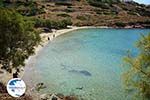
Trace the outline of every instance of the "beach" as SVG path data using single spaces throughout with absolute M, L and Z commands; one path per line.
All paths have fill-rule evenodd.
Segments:
M 41 41 L 41 43 L 37 46 L 35 48 L 35 53 L 29 57 L 29 58 L 25 60 L 25 64 L 26 66 L 31 59 L 32 61 L 32 58 L 36 56 L 41 49 L 47 44 L 55 38 L 65 33 L 79 29 L 87 28 L 89 27 L 77 27 L 73 26 L 75 27 L 69 27 L 68 29 L 54 30 L 53 32 L 47 33 L 40 33 Z M 1 69 L 0 72 L 1 70 L 0 77 L 1 80 L 0 81 L 4 83 L 5 84 L 7 84 L 8 81 L 13 78 L 12 76 L 14 75 L 12 75 L 15 71 L 15 69 L 12 69 L 12 73 L 10 73 L 6 71 Z M 23 65 L 21 68 L 20 66 L 20 72 L 18 77 L 22 78 L 25 72 L 24 69 L 25 69 Z M 49 37 L 49 41 L 48 39 Z M 1 64 L 0 66 L 1 68 Z
M 91 28 L 109 28 L 106 26 L 101 26 L 97 27 L 91 26 L 86 26 L 80 27 L 74 26 L 70 26 L 66 29 L 54 30 L 52 32 L 44 33 L 45 32 L 40 33 L 41 41 L 39 45 L 35 47 L 35 53 L 29 57 L 29 58 L 25 60 L 25 65 L 26 67 L 22 66 L 20 68 L 20 72 L 18 77 L 21 78 L 24 76 L 25 72 L 25 70 L 29 69 L 28 68 L 26 65 L 28 65 L 28 64 L 32 59 L 33 58 L 37 56 L 39 51 L 50 42 L 57 37 L 66 33 L 80 29 Z M 15 71 L 15 69 L 12 69 L 12 73 L 10 73 L 6 71 L 1 69 L 0 71 L 1 71 L 0 75 L 1 81 L 2 82 L 5 84 L 7 84 L 8 81 L 13 78 L 13 74 Z
M 27 94 L 31 94 L 30 95 L 32 94 L 35 98 L 39 98 L 39 94 L 35 91 L 33 93 L 33 89 L 37 86 L 35 85 L 38 83 L 32 82 L 32 80 L 28 80 L 28 74 L 31 75 L 28 73 L 33 73 L 31 72 L 35 70 L 34 69 L 33 67 L 29 67 L 30 65 L 31 64 L 32 64 L 39 52 L 41 50 L 50 42 L 54 40 L 52 39 L 54 39 L 59 36 L 69 32 L 81 29 L 96 28 L 109 28 L 105 26 L 96 27 L 92 26 L 77 27 L 75 26 L 71 26 L 66 29 L 54 30 L 52 32 L 44 33 L 45 32 L 40 33 L 41 41 L 39 45 L 35 47 L 35 53 L 29 57 L 29 58 L 25 60 L 25 66 L 21 66 L 20 68 L 20 72 L 18 77 L 23 79 L 24 80 L 25 80 L 27 87 L 28 85 Z M 13 78 L 12 76 L 14 75 L 11 75 L 15 72 L 15 68 L 14 70 L 13 68 L 12 73 L 10 73 L 4 70 L 1 71 L 5 72 L 0 74 L 1 82 L 4 82 L 2 83 L 7 84 L 8 81 Z M 34 76 L 38 76 L 37 74 Z M 25 74 L 25 78 L 24 76 Z
M 35 98 L 39 98 L 40 94 L 36 91 L 34 91 L 36 86 L 36 84 L 40 83 L 41 82 L 39 77 L 41 76 L 39 74 L 35 72 L 36 68 L 36 66 L 34 65 L 36 62 L 36 58 L 39 54 L 42 49 L 50 42 L 54 40 L 53 39 L 57 38 L 59 36 L 69 32 L 81 29 L 96 28 L 109 28 L 105 26 L 98 27 L 88 26 L 81 27 L 71 26 L 66 29 L 54 30 L 53 32 L 47 33 L 42 33 L 40 34 L 41 40 L 41 41 L 40 45 L 36 46 L 35 49 L 35 54 L 30 56 L 25 62 L 25 65 L 24 70 L 21 75 L 23 76 L 20 76 L 26 83 L 29 89 L 28 88 L 27 93 L 31 95 L 31 94 L 34 95 Z M 33 80 L 32 79 L 30 80 L 27 78 L 30 77 L 30 73 L 34 73 L 34 77 L 35 76 Z M 35 82 L 34 80 L 39 80 Z
M 33 96 L 35 100 L 39 99 L 41 94 L 36 91 L 35 90 L 37 84 L 41 82 L 40 80 L 39 79 L 40 75 L 37 75 L 39 74 L 35 72 L 35 67 L 37 66 L 33 67 L 35 62 L 36 58 L 41 50 L 50 42 L 54 40 L 53 39 L 57 38 L 57 37 L 66 33 L 80 29 L 95 28 L 108 28 L 106 27 L 95 27 L 89 26 L 91 27 L 87 26 L 81 27 L 72 26 L 66 29 L 54 30 L 52 32 L 46 33 L 40 33 L 41 41 L 40 45 L 36 46 L 35 49 L 35 54 L 30 56 L 29 58 L 25 60 L 25 64 L 24 71 L 23 70 L 20 74 L 20 78 L 21 78 L 25 81 L 28 88 L 26 92 L 27 94 L 32 95 L 32 98 Z M 28 77 L 30 77 L 30 73 L 34 73 L 34 74 L 35 77 L 33 77 L 38 79 L 29 80 Z M 33 80 L 39 80 L 39 81 L 34 82 L 36 81 Z M 8 80 L 8 77 L 7 78 Z
M 73 31 L 80 29 L 96 28 L 109 28 L 106 26 L 101 26 L 97 27 L 93 26 L 87 26 L 79 27 L 75 26 L 71 26 L 66 29 L 54 30 L 53 32 L 45 33 L 41 33 L 40 36 L 41 37 L 41 41 L 40 45 L 36 46 L 35 49 L 35 54 L 33 56 L 36 56 L 41 49 L 55 38 L 63 34 Z M 27 64 L 29 60 L 29 58 L 30 60 L 32 56 L 30 57 L 24 62 Z
M 27 88 L 26 94 L 30 95 L 36 100 L 40 99 L 44 95 L 52 95 L 51 93 L 57 94 L 58 93 L 62 93 L 65 95 L 70 95 L 64 93 L 70 93 L 70 91 L 66 92 L 71 88 L 74 89 L 78 95 L 78 90 L 87 92 L 87 95 L 94 88 L 98 90 L 101 96 L 105 96 L 105 94 L 101 93 L 101 90 L 108 90 L 102 87 L 106 84 L 106 87 L 113 86 L 119 86 L 120 84 L 119 81 L 112 82 L 112 81 L 120 79 L 120 74 L 121 72 L 120 67 L 115 66 L 121 66 L 117 63 L 109 63 L 109 61 L 115 59 L 119 62 L 122 57 L 122 52 L 124 52 L 124 46 L 121 48 L 123 41 L 133 43 L 139 37 L 135 34 L 130 34 L 133 32 L 134 33 L 142 32 L 141 33 L 147 32 L 144 30 L 137 29 L 137 31 L 131 30 L 124 30 L 129 37 L 133 35 L 137 37 L 131 41 L 124 39 L 125 35 L 121 33 L 123 29 L 104 29 L 109 27 L 89 27 L 91 26 L 79 27 L 71 26 L 66 29 L 56 30 L 51 31 L 53 32 L 44 33 L 44 32 L 40 33 L 41 41 L 39 45 L 35 47 L 35 54 L 31 55 L 25 62 L 25 66 L 21 68 L 21 72 L 19 76 L 21 78 L 26 82 Z M 7 83 L 8 80 L 12 78 L 12 74 L 5 72 L 4 74 L 0 74 L 1 79 Z M 38 83 L 43 83 L 46 88 L 38 92 L 36 89 Z M 87 77 L 94 80 L 86 83 L 90 89 L 83 85 L 82 84 L 82 80 L 83 82 L 87 81 Z M 120 88 L 116 90 L 116 88 L 112 89 L 111 93 L 123 93 L 120 95 L 124 95 L 123 92 L 113 92 L 116 91 L 122 91 L 120 86 Z M 103 85 L 99 91 L 97 87 L 92 86 L 93 81 L 99 85 Z M 58 92 L 53 92 L 53 88 L 63 88 L 62 91 L 56 90 Z M 118 36 L 114 42 L 110 41 L 105 38 L 115 39 L 116 36 Z M 95 76 L 96 72 L 101 79 L 97 79 Z M 110 78 L 109 83 L 112 83 L 108 85 L 103 82 L 107 82 L 109 78 Z M 126 48 L 132 48 L 131 45 L 126 45 L 125 49 Z M 104 72 L 108 70 L 110 74 L 105 75 Z M 65 84 L 64 81 L 69 84 L 65 87 L 61 87 Z M 57 42 L 53 41 L 56 37 L 60 36 L 61 34 L 62 36 L 56 39 Z M 95 54 L 97 50 L 98 52 L 94 56 L 92 51 L 90 50 L 93 49 Z M 94 69 L 88 70 L 92 67 L 98 65 Z M 81 59 L 71 59 L 74 58 L 79 57 L 80 55 Z M 67 55 L 67 58 L 62 59 L 65 55 Z M 112 45 L 117 43 L 119 45 L 112 46 Z M 50 90 L 44 93 L 43 90 Z M 108 45 L 110 45 L 109 48 L 111 49 L 107 49 Z M 81 82 L 81 84 L 78 84 L 78 81 Z M 66 63 L 62 63 L 62 62 L 68 61 Z M 72 76 L 74 80 L 72 83 Z M 93 98 L 91 96 L 86 98 Z M 117 51 L 116 48 L 120 48 Z M 75 61 L 79 63 L 73 63 Z M 64 69 L 68 67 L 70 69 Z M 111 73 L 113 69 L 115 71 Z M 100 77 L 104 75 L 106 77 Z M 58 82 L 57 79 L 61 79 Z M 75 85 L 69 85 L 73 83 Z M 95 97 L 99 99 L 99 96 Z M 110 97 L 106 97 L 106 100 Z M 98 29 L 92 29 L 94 28 L 98 28 Z M 78 34 L 81 32 L 83 34 Z M 77 33 L 77 35 L 72 33 Z M 77 50 L 79 52 L 74 52 Z M 91 57 L 96 57 L 91 59 Z M 67 63 L 69 61 L 72 63 Z M 113 67 L 108 67 L 111 65 Z M 56 75 L 57 71 L 59 73 Z M 67 74 L 65 79 L 65 74 Z M 119 96 L 115 98 L 120 98 Z M 103 28 L 103 29 L 99 29 L 99 28 Z M 87 53 L 84 51 L 88 51 Z M 107 63 L 103 63 L 106 61 Z M 78 30 L 83 29 L 85 30 Z M 95 32 L 92 34 L 90 33 Z M 89 59 L 88 55 L 90 56 Z M 70 34 L 64 34 L 69 33 Z M 53 68 L 53 70 L 50 69 Z M 67 78 L 70 77 L 70 79 Z M 105 49 L 102 48 L 107 48 Z M 63 53 L 66 52 L 68 53 Z M 39 72 L 40 69 L 40 74 Z

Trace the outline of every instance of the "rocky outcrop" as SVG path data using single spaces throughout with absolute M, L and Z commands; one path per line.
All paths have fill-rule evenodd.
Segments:
M 75 96 L 65 96 L 62 94 L 43 94 L 40 96 L 40 100 L 77 100 L 79 99 Z

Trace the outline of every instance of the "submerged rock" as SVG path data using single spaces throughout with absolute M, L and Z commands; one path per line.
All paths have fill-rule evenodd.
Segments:
M 80 70 L 82 71 L 76 70 L 69 70 L 68 72 L 74 73 L 77 74 L 81 74 L 85 76 L 91 76 L 93 75 L 89 72 L 85 70 Z
M 83 71 L 79 71 L 80 73 L 85 75 L 86 76 L 91 76 L 93 75 L 89 72 L 85 70 L 81 70 Z
M 84 88 L 82 87 L 77 87 L 76 89 L 82 90 Z
M 77 100 L 79 99 L 75 96 L 66 96 L 65 95 L 64 100 Z
M 55 97 L 51 97 L 53 98 L 50 100 L 59 100 Z
M 78 74 L 80 72 L 77 70 L 70 70 L 67 72 L 76 73 Z
M 43 94 L 41 95 L 40 96 L 40 100 L 49 100 L 50 99 L 50 95 L 48 94 Z
M 61 100 L 57 95 L 53 94 L 52 93 L 50 100 Z
M 45 83 L 40 83 L 36 84 L 35 90 L 36 89 L 37 91 L 41 91 L 40 90 L 45 88 L 47 87 L 43 84 Z

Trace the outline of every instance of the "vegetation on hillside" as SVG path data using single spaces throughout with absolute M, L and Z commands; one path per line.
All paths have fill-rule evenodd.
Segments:
M 107 6 L 106 3 L 109 4 L 116 3 L 120 3 L 120 0 L 87 0 L 89 4 L 93 6 L 98 7 L 108 8 L 108 4 Z
M 16 68 L 20 66 L 20 65 L 24 65 L 24 60 L 28 58 L 30 55 L 34 53 L 34 46 L 38 45 L 38 44 L 40 41 L 40 37 L 38 32 L 36 31 L 35 31 L 33 22 L 31 21 L 29 21 L 21 15 L 17 13 L 13 10 L 4 8 L 0 8 L 0 49 L 0 63 L 2 64 L 2 68 L 3 68 L 10 72 L 13 67 Z
M 31 18 L 31 20 L 33 20 L 36 28 L 41 27 L 46 27 L 50 29 L 53 29 L 51 28 L 56 29 L 61 29 L 65 28 L 69 25 L 72 25 L 71 19 L 67 18 L 69 19 L 57 20 L 44 19 L 38 18 Z
M 139 48 L 140 52 L 138 56 L 134 58 L 129 54 L 128 56 L 124 58 L 124 59 L 126 63 L 129 68 L 127 72 L 123 74 L 124 78 L 124 82 L 126 86 L 126 89 L 130 91 L 130 94 L 132 90 L 133 95 L 134 93 L 136 98 L 141 98 L 143 100 L 149 100 L 150 98 L 150 33 L 146 36 L 142 36 L 142 39 L 138 42 L 137 47 Z
M 72 23 L 72 25 L 83 26 L 115 26 L 119 27 L 117 23 L 124 23 L 125 27 L 132 24 L 129 23 L 135 23 L 131 25 L 134 26 L 139 26 L 139 23 L 136 22 L 140 21 L 145 23 L 140 23 L 141 28 L 142 27 L 150 27 L 150 24 L 146 23 L 145 22 L 150 19 L 150 6 L 136 3 L 136 2 L 131 1 L 125 2 L 123 2 L 119 0 L 73 0 L 53 0 L 47 1 L 45 2 L 44 0 L 38 1 L 26 0 L 28 1 L 20 0 L 14 0 L 11 2 L 6 2 L 11 0 L 3 0 L 4 2 L 0 3 L 1 6 L 1 3 L 4 7 L 9 8 L 11 7 L 24 16 L 38 18 L 41 20 L 50 20 L 56 22 L 69 18 Z M 85 18 L 80 17 L 78 16 L 82 16 Z M 61 26 L 63 25 L 58 25 Z

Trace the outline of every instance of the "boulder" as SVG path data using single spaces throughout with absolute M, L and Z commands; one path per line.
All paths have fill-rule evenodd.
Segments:
M 45 88 L 47 87 L 43 84 L 45 83 L 40 83 L 36 84 L 35 90 L 36 89 L 37 91 L 41 91 L 40 90 Z
M 40 100 L 48 100 L 49 98 L 47 94 L 44 94 L 40 95 Z

